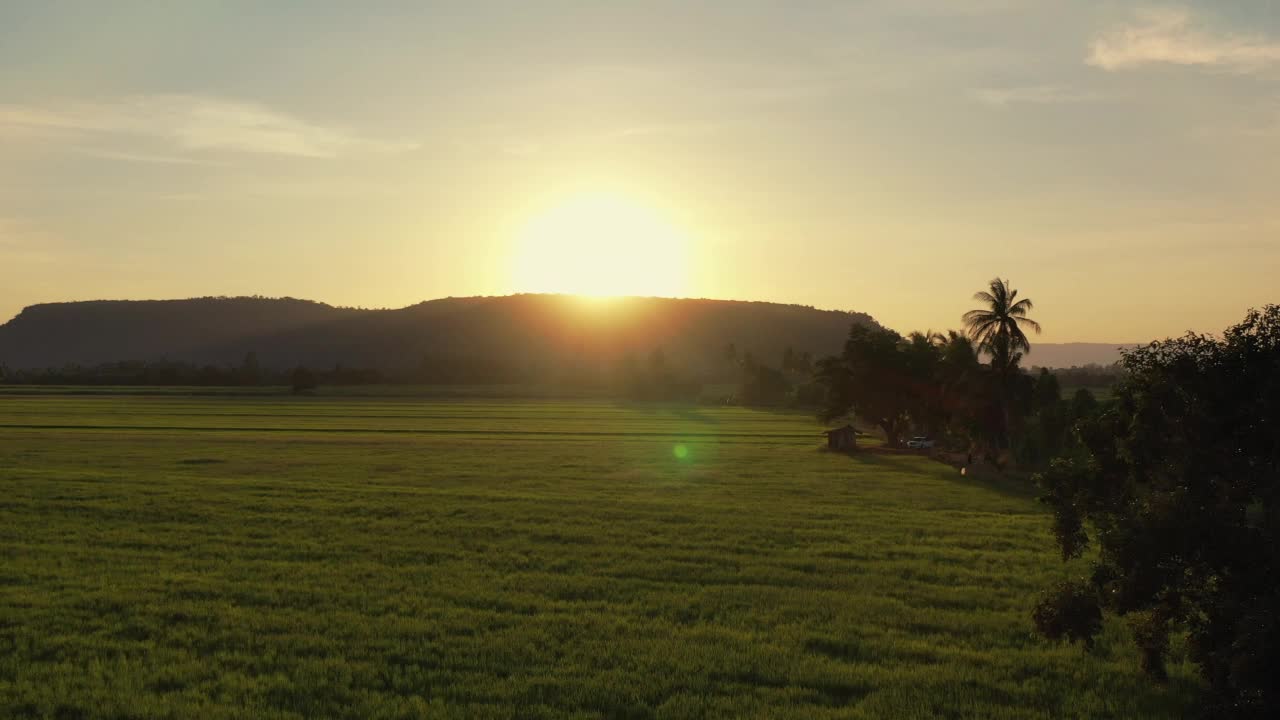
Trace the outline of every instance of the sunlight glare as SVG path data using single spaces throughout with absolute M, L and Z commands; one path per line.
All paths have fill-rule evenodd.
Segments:
M 623 195 L 605 192 L 580 193 L 545 210 L 528 221 L 516 237 L 512 257 L 511 278 L 514 291 L 560 293 L 599 297 L 633 295 L 678 297 L 687 294 L 687 259 L 689 247 L 688 237 L 658 212 Z

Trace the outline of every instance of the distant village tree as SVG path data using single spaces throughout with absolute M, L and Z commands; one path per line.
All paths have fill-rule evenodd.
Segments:
M 250 351 L 246 355 L 239 369 L 239 375 L 241 384 L 246 385 L 258 385 L 261 381 L 261 368 L 257 357 L 256 352 Z
M 795 361 L 795 368 L 797 372 L 806 375 L 810 375 L 813 371 L 813 362 L 812 353 L 808 351 L 804 351 L 797 354 Z
M 785 404 L 789 398 L 791 387 L 786 375 L 780 370 L 764 366 L 758 366 L 746 373 L 739 391 L 739 398 L 744 405 L 766 406 L 773 406 Z
M 311 391 L 318 387 L 318 380 L 314 372 L 305 367 L 300 365 L 293 370 L 290 375 L 292 390 L 295 394 Z
M 1082 418 L 1091 416 L 1097 409 L 1098 403 L 1093 393 L 1087 388 L 1082 387 L 1077 390 L 1071 400 L 1073 417 Z
M 664 349 L 660 346 L 653 349 L 650 354 L 649 359 L 650 370 L 655 374 L 659 374 L 665 372 L 666 368 L 666 358 Z

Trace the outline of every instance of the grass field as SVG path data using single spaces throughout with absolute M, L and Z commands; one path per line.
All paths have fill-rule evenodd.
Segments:
M 818 426 L 808 416 L 727 408 L 667 408 L 596 401 L 150 396 L 0 394 L 0 717 L 191 718 L 427 717 L 438 718 L 865 718 L 1180 717 L 1196 687 L 1186 662 L 1175 663 L 1167 687 L 1143 680 L 1121 624 L 1111 624 L 1094 655 L 1035 638 L 1028 615 L 1039 590 L 1065 573 L 1048 535 L 1046 515 L 1019 483 L 990 484 L 920 457 L 867 452 L 851 457 L 819 450 Z

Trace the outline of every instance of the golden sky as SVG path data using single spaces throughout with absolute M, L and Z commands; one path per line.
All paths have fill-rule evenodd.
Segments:
M 956 328 L 971 294 L 999 274 L 1035 300 L 1047 341 L 1122 342 L 1227 326 L 1251 307 L 1280 299 L 1280 7 L 1271 0 L 1171 5 L 1047 0 L 901 0 L 745 2 L 147 3 L 4 3 L 0 18 L 0 321 L 29 304 L 61 300 L 251 294 L 284 295 L 366 307 L 396 307 L 436 297 L 535 291 L 668 295 L 780 301 L 867 312 L 897 330 Z

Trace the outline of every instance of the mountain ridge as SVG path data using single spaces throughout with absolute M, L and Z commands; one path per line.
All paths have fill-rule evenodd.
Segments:
M 399 308 L 357 308 L 289 297 L 213 296 L 181 299 L 68 301 L 30 305 L 0 327 L 0 362 L 22 369 L 132 361 L 168 360 L 217 365 L 237 364 L 252 351 L 267 367 L 343 365 L 395 369 L 411 367 L 427 356 L 461 358 L 489 357 L 545 365 L 617 363 L 629 355 L 646 356 L 658 347 L 678 363 L 698 369 L 714 368 L 729 343 L 766 364 L 775 364 L 786 347 L 818 357 L 839 352 L 851 323 L 879 325 L 869 314 L 763 301 L 638 297 L 591 299 L 552 293 L 435 298 Z M 1064 367 L 1115 362 L 1124 343 L 1036 343 L 1024 362 L 1026 366 Z
M 818 355 L 838 350 L 852 322 L 877 324 L 868 314 L 755 301 L 629 297 L 594 300 L 571 296 L 527 294 L 434 299 L 395 309 L 349 308 L 310 300 L 253 296 L 150 300 L 102 300 L 39 304 L 25 308 L 0 328 L 0 360 L 15 368 L 55 367 L 70 364 L 90 365 L 128 360 L 166 360 L 219 365 L 239 363 L 249 351 L 266 366 L 328 366 L 336 364 L 393 369 L 412 366 L 425 356 L 504 358 L 508 363 L 563 364 L 573 357 L 594 364 L 617 362 L 628 354 L 645 355 L 658 348 L 684 365 L 713 366 L 729 342 L 771 364 L 788 347 Z

